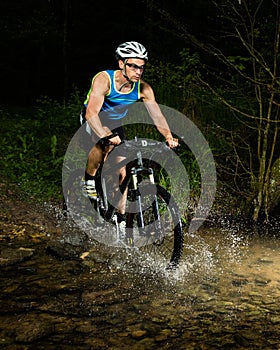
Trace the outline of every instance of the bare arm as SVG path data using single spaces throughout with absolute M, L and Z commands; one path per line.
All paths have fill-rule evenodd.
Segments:
M 87 121 L 91 128 L 97 136 L 101 138 L 110 135 L 111 131 L 107 128 L 103 128 L 99 115 L 99 113 L 104 102 L 105 96 L 109 92 L 110 85 L 108 76 L 104 72 L 100 72 L 99 74 L 95 76 L 93 80 L 87 108 L 85 117 Z M 119 144 L 120 140 L 118 136 L 109 140 L 114 144 Z
M 149 84 L 148 84 L 143 81 L 141 81 L 141 96 L 149 113 L 150 116 L 158 130 L 165 138 L 168 144 L 171 148 L 178 146 L 178 140 L 174 138 L 173 137 L 167 122 L 166 119 L 162 113 L 158 104 L 155 99 L 154 93 L 152 89 Z

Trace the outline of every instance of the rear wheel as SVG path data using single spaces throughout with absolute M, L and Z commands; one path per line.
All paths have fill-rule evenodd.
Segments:
M 91 200 L 83 193 L 84 175 L 84 169 L 77 169 L 71 173 L 63 185 L 64 199 L 64 206 L 66 210 L 66 214 L 68 218 L 72 218 L 76 222 L 82 224 L 87 221 L 93 224 L 98 222 L 101 218 L 101 213 L 103 205 L 102 198 L 98 192 L 98 201 Z M 95 210 L 91 207 L 93 206 Z
M 101 183 L 100 177 L 96 177 L 96 183 L 97 199 L 90 199 L 83 193 L 84 173 L 84 169 L 77 169 L 71 173 L 63 185 L 64 199 L 64 206 L 67 219 L 73 220 L 89 237 L 95 239 L 100 242 L 113 246 L 118 245 L 119 236 L 118 235 L 118 227 L 115 219 L 114 212 L 115 208 L 107 202 L 107 198 L 103 195 L 103 191 Z

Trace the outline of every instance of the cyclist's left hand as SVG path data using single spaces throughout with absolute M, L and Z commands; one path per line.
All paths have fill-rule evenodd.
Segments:
M 175 148 L 178 147 L 179 144 L 178 139 L 174 138 L 171 138 L 171 137 L 166 140 L 167 145 L 171 148 Z

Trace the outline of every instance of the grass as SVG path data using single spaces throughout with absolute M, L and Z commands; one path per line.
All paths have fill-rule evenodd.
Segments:
M 81 109 L 80 98 L 77 94 L 72 96 L 69 103 L 65 105 L 60 104 L 47 98 L 42 98 L 38 103 L 36 107 L 31 109 L 19 109 L 15 107 L 11 109 L 1 107 L 0 112 L 2 123 L 2 130 L 0 142 L 2 152 L 0 156 L 1 174 L 2 178 L 20 189 L 22 193 L 26 193 L 26 198 L 31 197 L 41 201 L 50 201 L 58 203 L 62 203 L 62 185 L 61 181 L 62 167 L 65 153 L 68 145 L 72 137 L 78 129 L 78 117 Z M 196 162 L 192 159 L 191 154 L 187 149 L 180 149 L 179 154 L 187 169 L 188 174 L 192 173 L 190 181 L 193 193 L 198 191 L 199 185 Z M 138 137 L 147 137 L 156 139 L 161 137 L 152 125 L 145 127 L 141 124 L 127 127 L 126 131 L 128 138 L 138 135 Z M 156 172 L 157 179 L 163 187 L 168 188 L 170 183 L 162 169 L 158 168 Z M 184 204 L 185 199 L 182 199 Z
M 2 152 L 0 156 L 1 174 L 2 179 L 19 187 L 20 190 L 28 196 L 32 196 L 42 200 L 61 201 L 62 197 L 61 184 L 61 169 L 66 147 L 74 132 L 78 113 L 74 115 L 74 111 L 69 105 L 65 106 L 60 105 L 45 98 L 38 102 L 38 106 L 34 109 L 14 109 L 1 108 L 0 112 L 1 118 L 1 138 L 0 143 Z

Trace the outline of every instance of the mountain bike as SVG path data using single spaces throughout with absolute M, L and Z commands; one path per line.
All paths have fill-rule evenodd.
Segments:
M 96 181 L 97 199 L 91 199 L 83 197 L 81 187 L 84 169 L 78 169 L 71 173 L 64 187 L 65 202 L 69 212 L 75 221 L 79 220 L 79 224 L 90 229 L 95 238 L 108 244 L 140 249 L 156 259 L 164 259 L 168 269 L 177 267 L 182 256 L 184 237 L 183 228 L 179 208 L 171 194 L 164 188 L 155 182 L 154 169 L 159 154 L 173 152 L 165 143 L 152 140 L 140 139 L 125 141 L 114 149 L 100 168 Z M 119 229 L 116 214 L 120 200 L 125 207 L 126 229 L 125 237 L 121 239 L 119 235 Z M 126 175 L 120 186 L 118 182 L 118 171 L 125 166 L 126 168 Z M 111 159 L 116 158 L 120 153 L 124 159 L 114 165 Z M 102 139 L 105 148 L 111 141 Z M 114 154 L 115 150 L 119 151 Z

